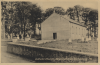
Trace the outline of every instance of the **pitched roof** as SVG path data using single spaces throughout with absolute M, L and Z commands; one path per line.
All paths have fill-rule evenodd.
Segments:
M 68 15 L 61 15 L 54 12 L 53 14 L 55 14 L 67 20 L 71 23 L 78 25 L 85 27 L 87 27 L 82 23 L 80 23 L 74 20 L 70 19 Z M 52 15 L 52 14 L 51 13 L 51 15 Z
M 80 23 L 74 20 L 70 19 L 68 15 L 62 15 L 55 13 L 52 14 L 56 14 L 63 18 L 67 20 L 69 20 L 70 23 L 76 24 L 81 26 L 86 27 L 83 22 L 85 21 L 83 21 Z
M 83 22 L 80 23 L 76 21 L 69 18 L 69 16 L 65 15 L 60 15 L 61 17 L 67 20 L 69 20 L 70 23 L 73 23 L 81 26 L 86 27 L 83 23 Z

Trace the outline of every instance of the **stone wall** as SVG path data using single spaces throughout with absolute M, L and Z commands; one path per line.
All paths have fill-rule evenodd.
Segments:
M 97 63 L 98 61 L 98 56 L 96 55 L 89 54 L 91 55 L 87 54 L 80 53 L 74 52 L 69 52 L 57 49 L 51 48 L 45 48 L 34 46 L 27 45 L 23 44 L 24 45 L 20 44 L 16 44 L 8 43 L 7 46 L 7 51 L 11 53 L 17 54 L 23 56 L 32 58 L 36 60 L 36 61 L 47 60 L 54 62 L 65 62 L 70 63 L 68 62 L 73 63 L 86 63 L 84 62 Z

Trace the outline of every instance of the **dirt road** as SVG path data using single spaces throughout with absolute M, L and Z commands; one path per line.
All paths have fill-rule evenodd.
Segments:
M 1 49 L 1 63 L 33 63 L 36 62 L 29 59 L 21 57 L 17 55 L 13 54 L 7 52 L 7 48 L 6 43 L 4 44 L 2 44 Z M 2 42 L 1 41 L 1 43 L 2 43 Z M 4 42 L 3 41 L 3 43 L 4 43 Z

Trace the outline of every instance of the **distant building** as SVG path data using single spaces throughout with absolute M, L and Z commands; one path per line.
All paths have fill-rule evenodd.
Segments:
M 81 23 L 75 21 L 71 19 L 66 15 L 61 15 L 54 13 L 52 15 L 48 17 L 45 21 L 41 23 L 41 39 L 44 40 L 51 40 L 56 39 L 60 40 L 63 39 L 70 39 L 68 38 L 75 39 L 81 39 L 83 36 L 85 39 L 87 32 L 88 34 L 88 32 L 86 28 L 83 24 L 79 24 Z

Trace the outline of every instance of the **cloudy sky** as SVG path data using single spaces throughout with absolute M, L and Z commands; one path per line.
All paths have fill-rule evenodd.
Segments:
M 72 0 L 67 1 L 69 0 L 33 0 L 35 1 L 29 1 L 33 3 L 37 3 L 37 5 L 41 7 L 44 11 L 48 8 L 52 8 L 56 6 L 63 7 L 65 10 L 69 8 L 70 7 L 72 7 L 76 5 L 80 5 L 84 7 L 88 7 L 94 9 L 98 9 L 98 2 L 94 0 L 95 1 L 90 0 L 92 1 L 84 0 L 77 1 L 75 0 L 70 1 Z

